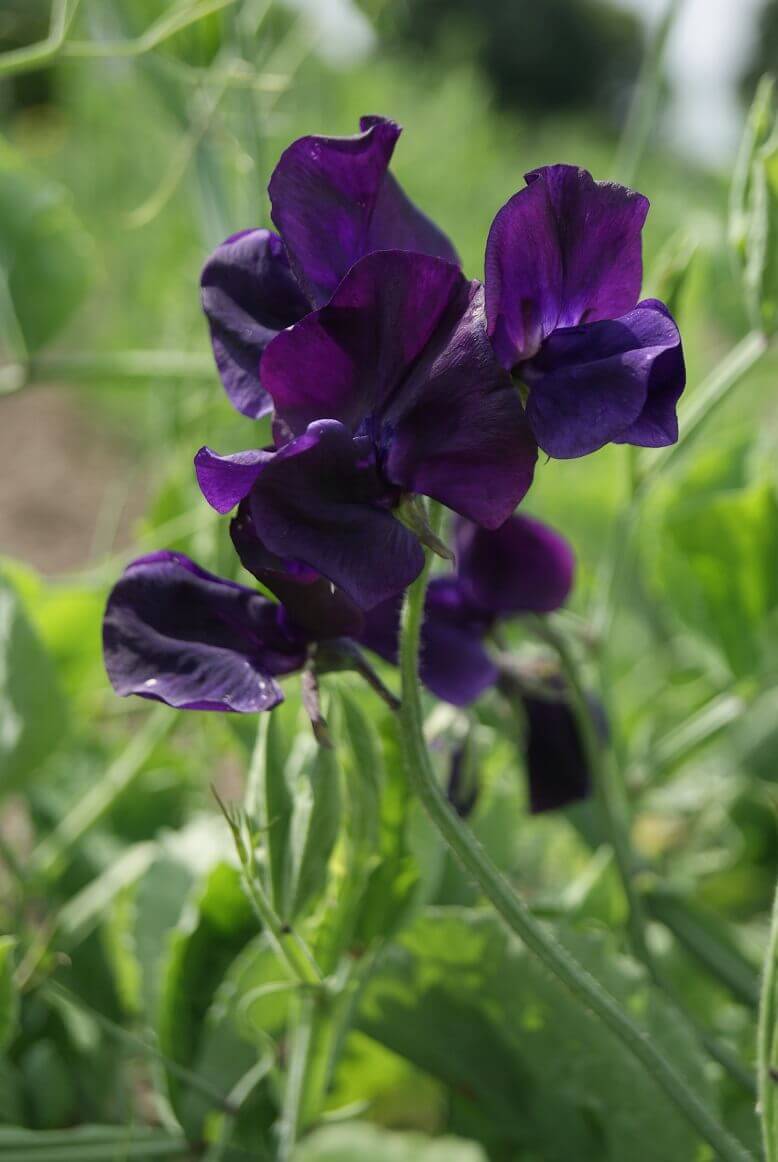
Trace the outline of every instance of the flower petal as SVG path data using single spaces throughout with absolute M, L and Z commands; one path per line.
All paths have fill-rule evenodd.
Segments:
M 104 659 L 110 682 L 119 695 L 135 694 L 167 703 L 175 708 L 251 712 L 271 709 L 284 697 L 273 676 L 293 671 L 305 663 L 305 640 L 288 634 L 278 620 L 279 607 L 250 590 L 207 573 L 182 554 L 161 551 L 131 563 L 110 594 L 103 624 Z
M 512 197 L 497 213 L 488 236 L 486 251 L 486 302 L 490 334 L 501 362 L 506 368 L 535 355 L 542 341 L 555 329 L 616 317 L 630 310 L 638 300 L 642 278 L 641 231 L 650 205 L 645 197 L 621 185 L 594 181 L 588 171 L 567 165 L 554 165 L 527 173 L 527 186 Z
M 344 593 L 316 572 L 294 561 L 284 560 L 269 551 L 257 534 L 251 513 L 250 502 L 243 500 L 230 524 L 230 533 L 233 544 L 244 567 L 279 598 L 291 623 L 299 627 L 313 640 L 323 640 L 344 636 L 357 638 L 363 626 L 363 615 Z
M 458 706 L 467 706 L 498 681 L 499 672 L 484 646 L 484 637 L 489 624 L 481 616 L 474 615 L 455 578 L 436 578 L 430 584 L 425 605 L 425 619 L 422 631 L 422 649 L 420 661 L 420 676 L 427 688 L 438 698 Z
M 360 258 L 374 250 L 399 249 L 436 255 L 457 263 L 459 258 L 446 236 L 411 203 L 387 170 L 401 129 L 394 122 L 378 117 L 362 118 L 360 134 L 344 138 L 314 136 L 299 138 L 284 152 L 269 182 L 273 222 L 283 237 L 296 278 L 316 307 L 326 302 L 350 267 Z
M 686 379 L 685 364 L 680 335 L 667 307 L 658 300 L 645 300 L 638 305 L 638 309 L 655 310 L 663 314 L 675 326 L 676 344 L 669 347 L 655 360 L 649 380 L 647 398 L 639 417 L 613 442 L 626 443 L 647 447 L 660 447 L 674 444 L 678 439 L 678 425 L 676 406 L 685 386 Z
M 301 318 L 310 310 L 310 305 L 293 276 L 280 238 L 269 230 L 253 229 L 233 235 L 218 247 L 206 262 L 201 275 L 201 302 L 208 321 L 215 361 L 226 392 L 238 411 L 252 418 L 258 418 L 272 410 L 272 402 L 260 382 L 260 360 L 264 350 L 277 333 Z
M 526 719 L 525 755 L 529 788 L 530 811 L 534 814 L 561 808 L 587 797 L 590 791 L 591 779 L 576 721 L 567 701 L 539 698 L 522 695 L 522 701 Z
M 364 440 L 355 440 L 341 423 L 329 419 L 309 425 L 306 432 L 274 454 L 259 476 L 250 497 L 252 519 L 268 549 L 281 558 L 306 563 L 341 589 L 361 609 L 368 609 L 405 588 L 420 573 L 424 558 L 419 542 L 387 509 L 384 491 L 372 465 Z
M 227 514 L 248 494 L 257 478 L 267 463 L 272 459 L 273 453 L 262 450 L 249 450 L 225 456 L 221 456 L 204 446 L 197 453 L 194 460 L 198 484 L 205 499 L 220 514 Z
M 455 527 L 455 548 L 458 579 L 463 590 L 475 605 L 496 616 L 533 612 L 548 613 L 564 604 L 572 587 L 576 561 L 571 546 L 561 535 L 539 521 L 521 514 L 512 516 L 497 530 L 487 531 L 466 520 L 458 520 Z
M 591 453 L 611 441 L 622 438 L 643 412 L 652 382 L 664 383 L 667 353 L 678 349 L 678 330 L 669 314 L 641 304 L 622 318 L 558 330 L 545 342 L 537 357 L 521 366 L 521 374 L 530 389 L 527 416 L 538 444 L 548 455 L 558 458 L 571 458 Z

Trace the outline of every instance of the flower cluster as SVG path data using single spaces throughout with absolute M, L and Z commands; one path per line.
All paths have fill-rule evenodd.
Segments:
M 539 449 L 554 457 L 584 456 L 611 441 L 658 447 L 677 439 L 676 404 L 685 383 L 679 331 L 664 304 L 641 300 L 641 232 L 649 204 L 643 196 L 563 164 L 535 170 L 495 217 L 486 244 L 484 283 L 467 279 L 447 236 L 410 201 L 388 169 L 400 128 L 382 117 L 366 117 L 353 138 L 304 137 L 284 151 L 268 187 L 276 232 L 254 228 L 231 236 L 210 256 L 201 276 L 201 293 L 219 374 L 231 403 L 251 421 L 272 414 L 272 445 L 224 455 L 203 447 L 194 458 L 200 490 L 217 512 L 232 513 L 231 536 L 241 562 L 279 601 L 209 574 L 180 553 L 157 553 L 131 564 L 109 597 L 104 636 L 107 671 L 117 692 L 159 699 L 181 709 L 270 710 L 282 697 L 277 678 L 306 666 L 314 654 L 355 657 L 356 642 L 394 661 L 401 594 L 422 570 L 425 544 L 434 544 L 417 497 L 430 497 L 455 512 L 455 573 L 432 580 L 427 597 L 421 677 L 435 695 L 465 706 L 504 678 L 489 642 L 500 619 L 524 612 L 549 612 L 563 603 L 572 582 L 572 551 L 556 533 L 514 511 L 531 486 Z

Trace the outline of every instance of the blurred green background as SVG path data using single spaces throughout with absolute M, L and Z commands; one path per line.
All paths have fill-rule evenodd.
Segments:
M 0 1032 L 0 1122 L 48 1131 L 85 1123 L 111 1123 L 209 1128 L 175 1093 L 164 1106 L 156 1063 L 100 1022 L 146 1031 L 173 1061 L 215 1076 L 234 1048 L 207 1040 L 219 986 L 240 991 L 240 955 L 253 929 L 229 861 L 229 839 L 208 788 L 239 797 L 255 725 L 120 702 L 107 685 L 100 659 L 100 621 L 107 592 L 127 559 L 156 547 L 180 548 L 214 571 L 237 577 L 225 525 L 199 498 L 192 456 L 203 443 L 223 451 L 258 445 L 262 433 L 230 409 L 213 368 L 198 296 L 198 272 L 211 249 L 232 231 L 269 222 L 266 182 L 283 147 L 303 132 L 353 133 L 362 113 L 384 113 L 405 126 L 392 167 L 407 191 L 452 237 L 472 278 L 482 274 L 484 240 L 493 215 L 533 167 L 564 160 L 638 187 L 653 203 L 645 235 L 645 292 L 671 299 L 686 343 L 689 406 L 751 327 L 727 235 L 729 189 L 739 138 L 757 79 L 778 54 L 778 3 L 533 0 L 237 0 L 233 3 L 150 0 L 0 0 L 0 47 L 25 66 L 0 67 L 0 456 L 0 841 L 0 964 L 22 995 Z M 580 568 L 568 623 L 594 640 L 595 666 L 611 711 L 615 749 L 634 815 L 632 833 L 654 898 L 657 948 L 688 1007 L 748 1060 L 753 1058 L 753 999 L 778 863 L 778 661 L 777 356 L 761 351 L 695 438 L 651 478 L 640 521 L 613 587 L 605 584 L 627 511 L 635 462 L 628 448 L 612 446 L 584 460 L 541 464 L 525 508 L 559 528 L 574 544 Z M 612 1080 L 572 1075 L 565 1082 L 582 1120 L 563 1142 L 552 1095 L 532 1134 L 502 1149 L 488 1097 L 476 1109 L 449 1082 L 444 1043 L 418 1050 L 368 1013 L 339 1073 L 332 1107 L 367 1101 L 372 1120 L 397 1130 L 457 1131 L 500 1158 L 626 1157 L 624 1142 L 591 1124 Z M 496 859 L 539 907 L 594 928 L 604 944 L 623 935 L 624 908 L 605 852 L 591 852 L 582 819 L 526 815 L 520 761 L 486 704 L 481 717 L 484 792 L 473 821 Z M 409 807 L 419 907 L 472 904 L 472 890 L 442 857 Z M 732 1127 L 755 1142 L 754 1102 L 718 1073 L 711 1083 Z M 496 1052 L 488 1014 L 463 1014 L 474 1062 Z M 515 1075 L 534 1092 L 557 1066 L 550 1049 L 522 1059 Z M 659 1143 L 644 1158 L 692 1158 Z M 693 909 L 679 930 L 672 913 L 678 897 Z M 67 996 L 36 987 L 49 978 L 66 982 Z M 352 1157 L 380 1157 L 370 1137 Z M 445 931 L 420 939 L 432 955 Z

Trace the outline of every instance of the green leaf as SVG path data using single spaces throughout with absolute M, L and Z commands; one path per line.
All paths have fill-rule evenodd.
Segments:
M 366 1162 L 368 1158 L 372 1162 L 487 1162 L 487 1156 L 478 1144 L 449 1136 L 433 1139 L 414 1133 L 392 1132 L 370 1124 L 352 1123 L 347 1125 L 326 1127 L 313 1133 L 299 1145 L 293 1156 L 293 1162 Z
M 25 615 L 18 596 L 7 580 L 0 573 L 0 792 L 11 790 L 23 780 L 29 778 L 58 745 L 65 726 L 65 707 L 62 694 L 51 659 Z
M 0 317 L 4 315 L 6 346 L 13 343 L 8 330 L 18 328 L 24 348 L 31 353 L 43 346 L 65 325 L 80 302 L 87 288 L 89 241 L 72 210 L 65 190 L 27 167 L 9 142 L 0 137 L 0 291 L 6 291 L 9 302 L 0 303 Z M 17 349 L 11 353 L 21 360 L 26 352 Z
M 278 707 L 273 713 L 260 716 L 256 746 L 252 760 L 246 803 L 247 813 L 260 829 L 270 896 L 275 910 L 281 917 L 287 914 L 286 904 L 288 899 L 288 860 L 289 832 L 294 804 L 287 781 L 286 770 L 288 752 L 282 728 L 282 720 L 286 707 Z
M 0 1053 L 8 1046 L 15 1034 L 18 1020 L 19 998 L 14 979 L 16 937 L 8 935 L 0 936 Z
M 312 739 L 311 744 L 314 749 L 312 760 L 304 764 L 293 788 L 294 809 L 290 831 L 290 892 L 291 906 L 290 919 L 297 918 L 311 900 L 321 894 L 325 885 L 327 867 L 337 838 L 341 814 L 340 775 L 335 751 L 320 747 Z
M 539 966 L 520 943 L 509 936 L 497 918 L 487 913 L 450 908 L 426 910 L 385 958 L 366 988 L 358 1023 L 365 1032 L 450 1086 L 456 1109 L 455 1127 L 507 1157 L 525 1157 L 533 1151 L 546 1162 L 581 1160 L 623 1162 L 640 1142 L 641 1162 L 699 1158 L 697 1138 L 664 1094 L 604 1027 Z M 606 935 L 565 931 L 558 933 L 574 954 L 640 1022 L 684 1074 L 701 1099 L 711 1101 L 710 1088 L 693 1035 L 633 962 L 617 955 Z
M 82 1126 L 68 1130 L 35 1131 L 19 1127 L 0 1127 L 0 1154 L 5 1162 L 119 1162 L 131 1162 L 135 1159 L 144 1159 L 150 1162 L 170 1158 L 185 1158 L 190 1156 L 190 1146 L 182 1137 L 134 1126 Z

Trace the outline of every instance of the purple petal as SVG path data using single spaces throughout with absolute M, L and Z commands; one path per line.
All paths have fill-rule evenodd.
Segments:
M 555 165 L 527 173 L 527 186 L 512 197 L 497 213 L 488 236 L 486 251 L 486 304 L 490 334 L 500 360 L 506 368 L 535 355 L 542 341 L 556 329 L 616 317 L 633 308 L 639 296 L 642 277 L 641 232 L 649 206 L 646 197 L 614 183 L 595 182 L 587 171 L 566 165 Z
M 262 450 L 250 450 L 225 456 L 221 456 L 204 446 L 197 453 L 194 460 L 197 479 L 203 496 L 216 511 L 222 514 L 228 513 L 247 495 L 266 464 L 272 459 L 273 453 Z
M 230 400 L 239 412 L 252 418 L 259 418 L 272 410 L 272 402 L 260 383 L 260 360 L 264 350 L 277 333 L 301 318 L 310 310 L 310 305 L 293 276 L 280 238 L 267 229 L 252 229 L 233 235 L 218 247 L 206 262 L 201 275 L 201 302 L 208 321 L 214 355 L 219 373 Z
M 572 548 L 562 536 L 540 522 L 522 514 L 512 516 L 497 530 L 487 531 L 466 520 L 457 520 L 455 548 L 458 578 L 462 588 L 474 605 L 496 616 L 533 612 L 548 613 L 564 604 L 572 588 L 575 566 L 575 560 Z
M 376 253 L 361 260 L 346 276 L 329 304 L 275 339 L 263 359 L 263 375 L 281 420 L 295 433 L 317 418 L 328 416 L 371 437 L 388 481 L 401 490 L 427 494 L 487 526 L 496 527 L 511 513 L 531 483 L 537 451 L 512 382 L 496 360 L 486 334 L 482 290 L 449 263 L 427 256 L 396 251 Z
M 671 317 L 664 311 L 640 304 L 636 309 L 618 319 L 558 330 L 546 340 L 537 356 L 521 366 L 521 374 L 530 389 L 527 416 L 538 444 L 548 455 L 562 459 L 585 455 L 616 439 L 622 438 L 643 412 L 652 382 L 665 384 L 668 352 L 677 352 L 679 343 L 678 331 Z M 676 366 L 675 354 L 670 367 Z
M 659 355 L 655 361 L 649 378 L 647 398 L 639 417 L 614 442 L 648 447 L 663 447 L 677 442 L 678 436 L 677 403 L 684 389 L 686 380 L 685 365 L 680 335 L 676 329 L 676 343 Z M 659 311 L 676 326 L 666 306 L 658 300 L 645 300 L 638 305 L 638 309 Z
M 207 573 L 182 554 L 161 551 L 130 564 L 109 596 L 103 627 L 104 660 L 111 684 L 119 695 L 135 694 L 167 703 L 175 708 L 248 712 L 268 710 L 282 700 L 282 691 L 273 677 L 298 669 L 306 659 L 305 639 L 287 631 L 279 617 L 280 607 L 250 590 Z
M 526 718 L 525 754 L 529 787 L 530 810 L 534 814 L 561 808 L 587 797 L 591 786 L 590 773 L 574 714 L 566 701 L 521 696 Z
M 394 249 L 415 251 L 435 255 L 458 263 L 457 255 L 447 237 L 410 202 L 387 170 L 401 129 L 394 122 L 378 117 L 362 118 L 360 134 L 343 138 L 311 136 L 298 139 L 284 152 L 271 178 L 269 186 L 273 221 L 284 239 L 295 275 L 315 306 L 327 302 L 343 276 L 358 259 L 375 250 Z
M 378 478 L 364 440 L 354 440 L 346 428 L 337 421 L 325 420 L 310 425 L 305 433 L 277 452 L 263 469 L 250 495 L 252 519 L 269 551 L 284 559 L 303 562 L 337 585 L 361 609 L 368 609 L 405 588 L 419 573 L 423 564 L 423 552 L 416 538 L 392 516 L 386 505 L 385 491 Z
M 363 615 L 344 593 L 314 571 L 294 561 L 283 560 L 268 550 L 256 532 L 249 502 L 244 500 L 230 524 L 230 534 L 235 548 L 244 567 L 279 598 L 291 623 L 300 628 L 314 641 L 345 636 L 357 638 L 363 626 Z

